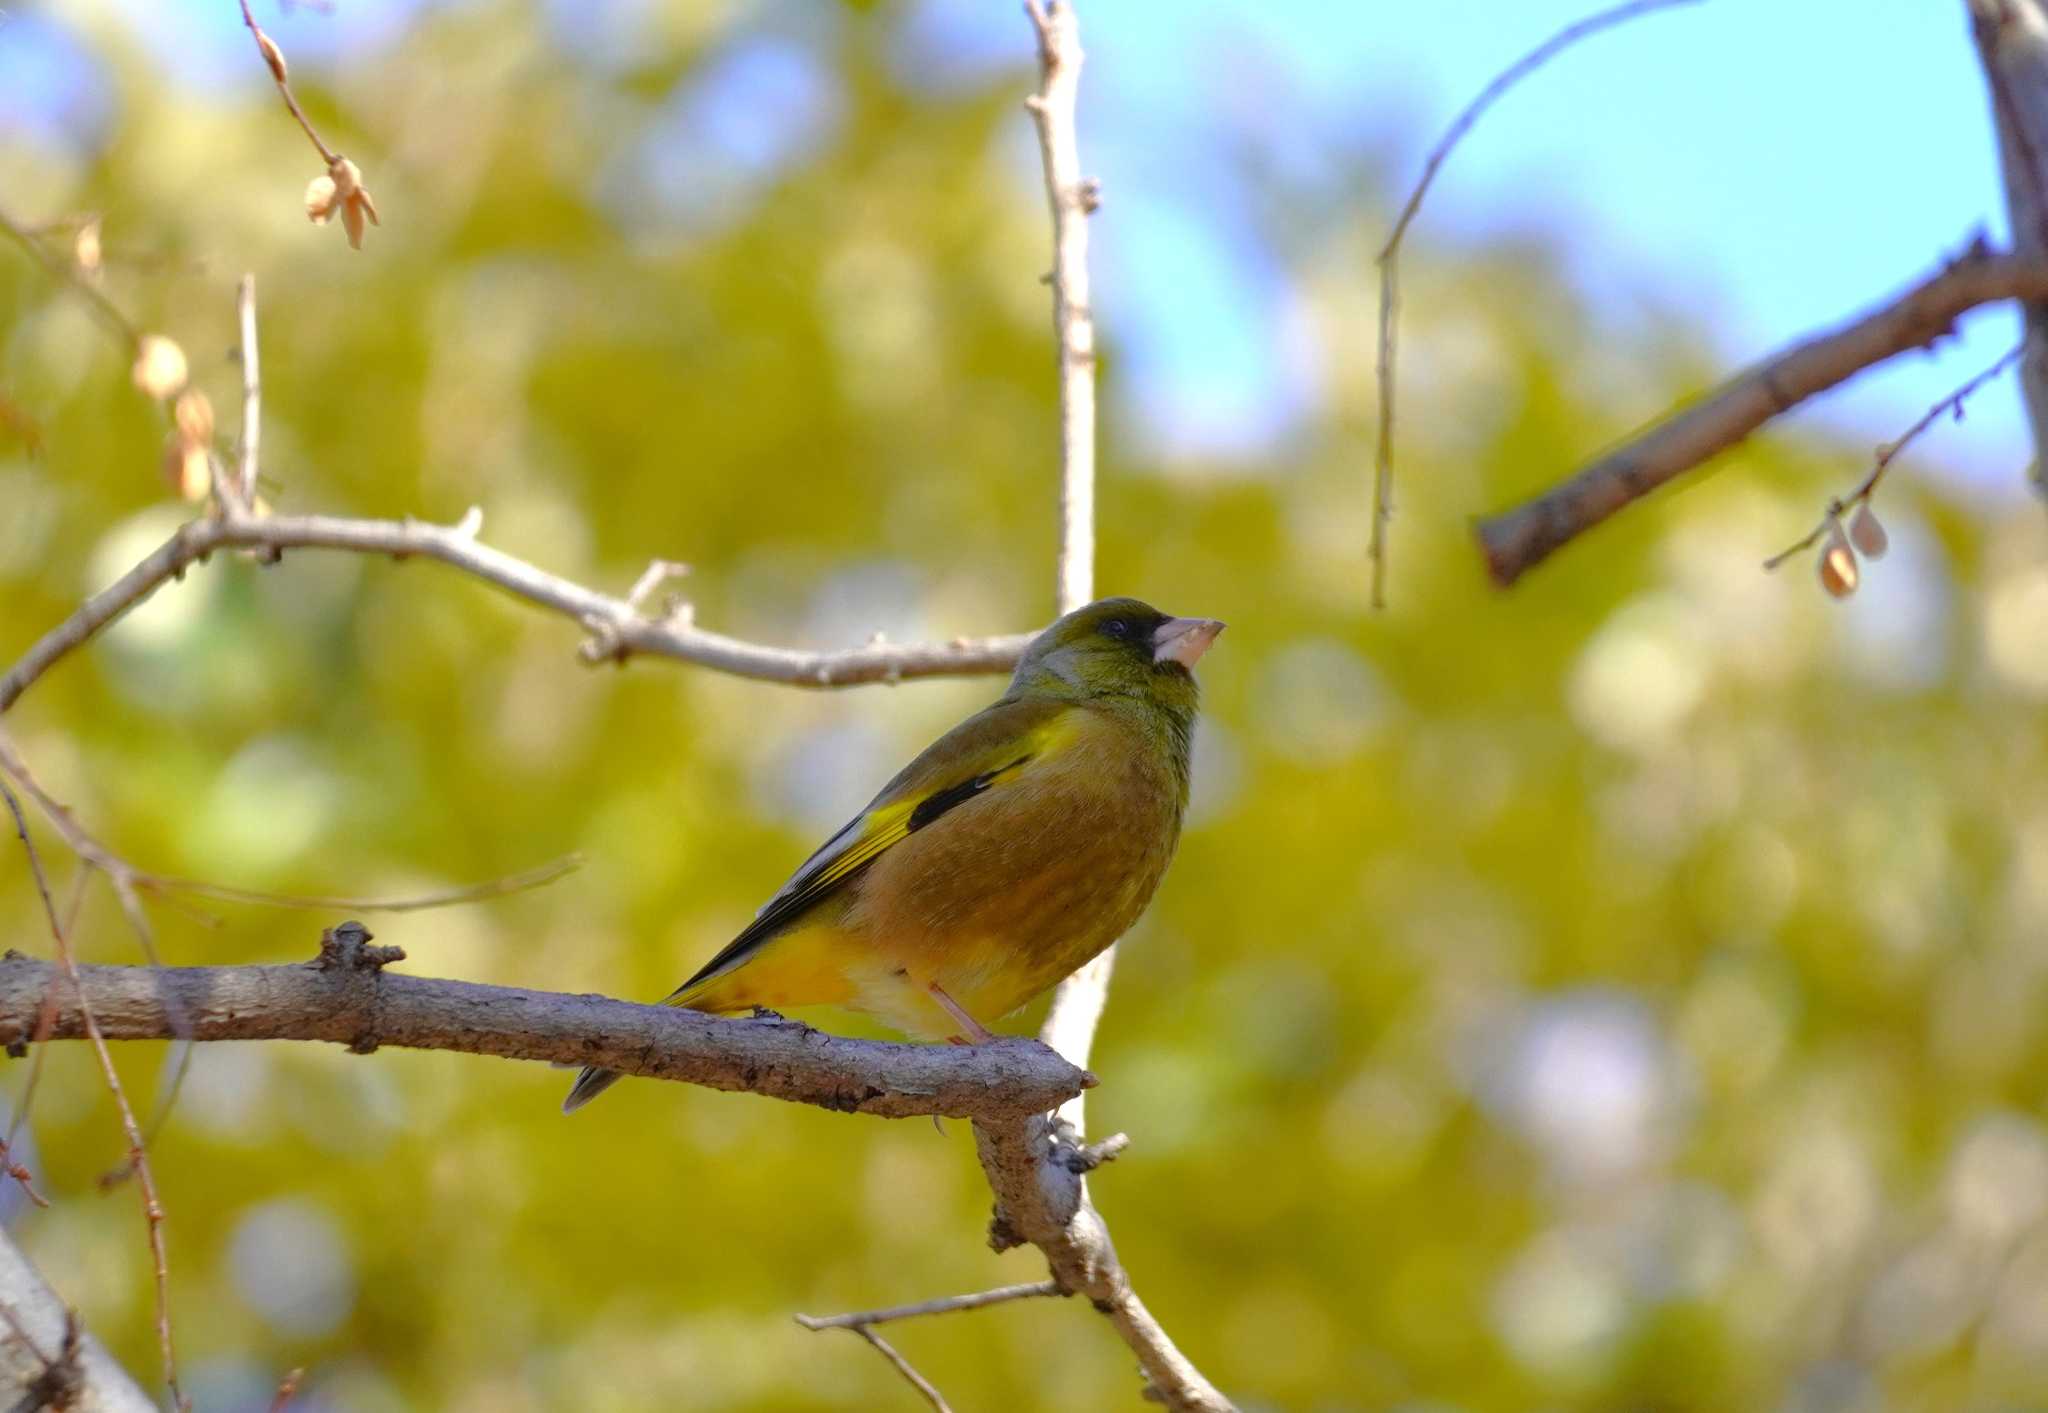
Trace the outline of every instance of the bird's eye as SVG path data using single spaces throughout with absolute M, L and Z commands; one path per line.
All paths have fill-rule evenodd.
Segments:
M 1119 640 L 1128 639 L 1132 630 L 1132 625 L 1128 620 L 1117 618 L 1109 620 L 1103 624 L 1102 631 L 1106 636 Z

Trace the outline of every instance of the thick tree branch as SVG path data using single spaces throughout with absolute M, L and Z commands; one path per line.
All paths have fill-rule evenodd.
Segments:
M 1516 508 L 1479 520 L 1474 528 L 1494 582 L 1505 588 L 1562 546 L 1618 511 L 1739 442 L 1777 416 L 1881 362 L 1952 333 L 1958 317 L 1984 304 L 2011 299 L 2048 300 L 2048 264 L 1991 250 L 1981 244 L 1895 300 L 1836 329 L 1809 338 L 1744 373 L 1692 405 L 1667 416 L 1558 485 Z
M 810 652 L 760 645 L 698 628 L 683 613 L 660 618 L 643 615 L 624 599 L 583 587 L 481 543 L 475 537 L 482 516 L 475 510 L 459 525 L 318 516 L 260 516 L 231 513 L 182 525 L 165 543 L 37 642 L 0 680 L 0 712 L 7 710 L 48 668 L 194 564 L 221 549 L 242 548 L 275 551 L 316 548 L 433 559 L 475 576 L 518 598 L 571 617 L 592 635 L 582 648 L 586 661 L 622 661 L 634 654 L 665 656 L 739 676 L 803 687 L 824 688 L 919 677 L 993 674 L 1008 671 L 1030 639 L 1028 634 L 921 644 L 877 643 L 842 651 Z
M 107 1039 L 326 1040 L 364 1053 L 386 1044 L 607 1069 L 890 1118 L 918 1115 L 1007 1120 L 1047 1110 L 1095 1081 L 1031 1039 L 967 1047 L 892 1044 L 835 1037 L 784 1019 L 726 1020 L 656 1005 L 397 974 L 384 970 L 396 949 L 367 947 L 368 934 L 357 924 L 342 924 L 323 937 L 321 958 L 305 964 L 204 967 L 80 966 L 77 988 L 53 964 L 12 952 L 0 958 L 0 1046 L 26 1045 L 47 1025 L 47 1039 L 77 1039 L 86 1033 L 81 996 Z

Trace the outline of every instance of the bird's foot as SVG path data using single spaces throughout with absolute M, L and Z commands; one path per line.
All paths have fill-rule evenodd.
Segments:
M 998 1037 L 975 1019 L 936 982 L 927 982 L 927 989 L 937 1002 L 953 1019 L 961 1024 L 966 1036 L 948 1036 L 949 1044 L 984 1044 L 994 1042 Z

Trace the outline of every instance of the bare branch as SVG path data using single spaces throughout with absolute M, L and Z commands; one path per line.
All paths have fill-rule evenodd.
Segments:
M 1079 78 L 1083 60 L 1077 17 L 1071 2 L 1026 0 L 1025 8 L 1036 37 L 1041 87 L 1025 101 L 1039 139 L 1054 238 L 1053 320 L 1060 373 L 1062 528 L 1058 574 L 1058 609 L 1063 615 L 1093 598 L 1095 405 L 1094 400 L 1094 340 L 1087 261 L 1087 219 L 1099 200 L 1099 190 L 1082 178 L 1077 133 Z M 1065 1056 L 1088 1055 L 1105 1002 L 1115 960 L 1114 945 L 1058 985 L 1039 1038 Z M 1077 1105 L 1066 1116 L 1078 1126 L 1083 1118 Z
M 244 400 L 240 450 L 240 506 L 245 509 L 255 504 L 260 466 L 261 408 L 260 358 L 257 331 L 255 276 L 245 272 L 238 286 L 238 317 L 240 336 L 240 360 L 243 374 Z
M 1057 584 L 1057 611 L 1063 615 L 1093 599 L 1095 448 L 1095 343 L 1088 265 L 1088 217 L 1100 203 L 1100 185 L 1082 175 L 1077 136 L 1076 112 L 1083 55 L 1076 16 L 1070 0 L 1025 0 L 1037 40 L 1042 85 L 1025 101 L 1038 133 L 1055 247 L 1050 278 L 1060 397 L 1061 532 Z
M 2039 262 L 2048 261 L 2048 12 L 2039 0 L 1967 0 L 1972 19 L 1973 36 L 1989 88 L 2015 254 Z M 2019 381 L 2036 451 L 2032 480 L 2036 490 L 2048 497 L 2048 301 L 2029 299 L 2022 306 L 2026 332 Z
M 877 1350 L 924 1399 L 936 1413 L 951 1413 L 951 1407 L 937 1389 L 889 1342 L 866 1325 L 852 1327 L 867 1343 Z
M 582 867 L 583 855 L 573 853 L 534 867 L 483 882 L 416 895 L 388 899 L 288 894 L 136 871 L 136 884 L 147 891 L 188 895 L 264 907 L 343 912 L 398 913 L 432 910 L 490 900 L 545 887 Z
M 1371 606 L 1376 609 L 1385 607 L 1386 533 L 1392 514 L 1393 447 L 1399 250 L 1403 240 L 1440 168 L 1482 115 L 1513 86 L 1583 39 L 1654 11 L 1695 3 L 1699 0 L 1631 0 L 1566 26 L 1492 79 L 1454 119 L 1427 156 L 1421 176 L 1407 198 L 1377 259 L 1380 272 L 1377 366 L 1378 409 L 1372 525 L 1368 556 L 1372 567 Z
M 1056 1282 L 1048 1280 L 1000 1287 L 988 1290 L 867 1311 L 828 1316 L 798 1314 L 793 1317 L 799 1325 L 811 1331 L 866 1326 L 910 1318 L 978 1309 L 1022 1299 L 1065 1295 Z
M 1561 483 L 1520 506 L 1478 521 L 1474 529 L 1494 582 L 1504 588 L 1569 541 L 1621 509 L 1746 438 L 1765 423 L 1872 366 L 1950 334 L 1958 317 L 1984 304 L 2011 299 L 2048 299 L 2048 264 L 1992 251 L 1980 242 L 1967 253 L 1897 299 L 1834 330 L 1811 337 L 1747 371 L 1690 406 L 1668 415 Z
M 1083 1174 L 1117 1146 L 1113 1142 L 1082 1158 L 1077 1136 L 1083 1115 L 1078 1093 L 1056 1115 L 976 1122 L 977 1150 L 997 1201 L 991 1241 L 1000 1250 L 1027 1240 L 1042 1249 L 1059 1292 L 1085 1295 L 1110 1321 L 1140 1361 L 1151 1394 L 1176 1410 L 1225 1410 L 1232 1406 L 1179 1351 L 1137 1298 L 1088 1195 Z M 1094 339 L 1086 262 L 1086 218 L 1100 200 L 1098 188 L 1081 177 L 1075 114 L 1082 54 L 1077 18 L 1071 2 L 1026 0 L 1040 59 L 1040 89 L 1026 100 L 1040 140 L 1056 247 L 1051 282 L 1061 382 L 1062 525 L 1058 605 L 1063 614 L 1092 598 L 1094 460 Z M 1087 1055 L 1106 1002 L 1115 956 L 1114 946 L 1059 984 L 1039 1038 L 1070 1059 Z
M 1226 1413 L 1234 1407 L 1181 1352 L 1136 1294 L 1111 1242 L 1107 1226 L 1088 1197 L 1083 1174 L 1099 1157 L 1078 1146 L 1070 1124 L 1040 1115 L 1009 1122 L 976 1121 L 977 1151 L 996 1197 L 996 1214 L 991 1227 L 991 1245 L 999 1251 L 1029 1241 L 1045 1254 L 1054 1280 L 1063 1292 L 1082 1296 L 1105 1317 L 1136 1356 L 1147 1381 L 1146 1396 L 1184 1413 Z
M 808 1330 L 850 1329 L 876 1348 L 929 1403 L 943 1413 L 949 1408 L 942 1396 L 897 1350 L 873 1330 L 873 1325 L 907 1318 L 971 1310 L 1027 1298 L 1065 1295 L 1056 1282 L 1049 1281 L 1007 1286 L 980 1292 L 870 1311 L 824 1317 L 796 1314 L 794 1320 Z
M 28 767 L 8 734 L 0 729 L 0 776 L 10 777 L 37 806 L 63 841 L 87 866 L 106 874 L 139 939 L 147 960 L 159 962 L 151 930 L 141 912 L 139 894 L 148 893 L 170 900 L 182 895 L 267 907 L 354 912 L 410 912 L 457 906 L 543 887 L 582 867 L 582 855 L 573 853 L 532 868 L 479 883 L 412 896 L 388 899 L 286 894 L 155 873 L 141 868 L 111 850 L 78 821 L 73 811 L 46 791 Z M 220 920 L 201 913 L 202 919 L 216 926 Z
M 437 560 L 580 623 L 592 636 L 583 649 L 586 661 L 622 661 L 634 654 L 667 656 L 738 676 L 818 689 L 932 676 L 978 675 L 1007 672 L 1030 640 L 1029 634 L 922 644 L 872 644 L 842 651 L 808 652 L 751 643 L 696 627 L 682 619 L 644 617 L 622 599 L 582 587 L 475 540 L 476 511 L 456 526 L 319 516 L 254 516 L 231 513 L 184 524 L 161 546 L 36 643 L 0 680 L 0 712 L 6 711 L 49 667 L 195 563 L 225 548 L 280 550 L 318 548 Z
M 1018 1038 L 967 1047 L 897 1044 L 841 1038 L 783 1019 L 723 1020 L 671 1007 L 397 974 L 386 970 L 395 949 L 369 948 L 361 924 L 343 924 L 323 938 L 323 957 L 309 964 L 205 967 L 79 966 L 75 985 L 52 964 L 15 953 L 0 957 L 0 1046 L 85 1035 L 87 1007 L 107 1040 L 187 1038 L 196 1041 L 289 1039 L 341 1043 L 360 1053 L 392 1045 L 609 1069 L 884 1117 L 1016 1118 L 1049 1109 L 1095 1081 L 1033 1040 Z

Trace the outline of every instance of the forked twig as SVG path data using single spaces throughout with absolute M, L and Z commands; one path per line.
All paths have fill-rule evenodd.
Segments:
M 1844 511 L 1870 500 L 1896 457 L 1945 413 L 1961 418 L 1964 404 L 1979 388 L 2011 367 L 2025 352 L 2027 345 L 2023 339 L 1990 366 L 1975 375 L 1930 408 L 1897 438 L 1878 447 L 1872 468 L 1858 486 L 1845 497 L 1829 501 L 1825 517 L 1809 535 L 1764 561 L 1763 568 L 1768 571 L 1777 569 L 1788 559 L 1810 548 L 1826 536 Z

